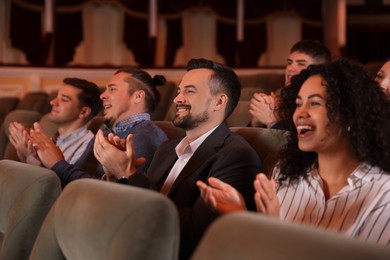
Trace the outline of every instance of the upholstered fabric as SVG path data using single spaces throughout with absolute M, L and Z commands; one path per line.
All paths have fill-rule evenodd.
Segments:
M 18 160 L 18 158 L 15 149 L 9 141 L 9 134 L 8 127 L 10 123 L 16 121 L 23 124 L 26 128 L 27 127 L 31 128 L 34 122 L 38 121 L 43 116 L 39 112 L 26 110 L 14 110 L 7 115 L 3 124 L 0 129 L 0 159 L 5 159 Z
M 80 179 L 69 184 L 65 189 L 49 213 L 34 246 L 30 259 L 46 260 L 69 259 L 161 259 L 177 259 L 178 253 L 179 233 L 178 214 L 176 208 L 170 200 L 159 193 L 144 189 L 114 183 L 110 183 L 88 179 Z
M 25 110 L 36 111 L 42 114 L 42 115 L 47 113 L 50 112 L 51 108 L 49 97 L 49 96 L 46 92 L 42 91 L 32 91 L 25 94 L 18 104 L 16 109 Z
M 159 127 L 164 131 L 168 138 L 170 140 L 178 138 L 184 138 L 185 134 L 186 134 L 184 130 L 173 125 L 172 121 L 154 121 L 158 127 Z
M 233 112 L 226 120 L 227 125 L 230 127 L 242 127 L 247 126 L 251 119 L 251 114 L 250 116 L 249 109 L 250 101 L 246 100 L 240 100 L 237 105 Z
M 173 102 L 173 100 L 176 95 L 176 83 L 172 81 L 168 81 L 162 86 L 158 86 L 157 89 L 160 95 L 160 99 L 158 104 L 153 112 L 151 116 L 152 120 L 164 120 L 166 114 L 169 108 Z
M 286 144 L 288 131 L 263 128 L 247 127 L 230 127 L 230 130 L 242 136 L 255 150 L 259 156 L 263 164 L 263 172 L 269 175 L 274 166 L 278 159 L 278 154 L 281 148 Z
M 19 102 L 19 98 L 17 97 L 0 97 L 0 105 L 1 103 L 0 110 L 0 127 L 8 113 L 14 110 Z
M 251 259 L 282 260 L 286 259 L 293 260 L 313 260 L 345 259 L 364 260 L 373 259 L 380 260 L 390 259 L 390 250 L 384 247 L 359 240 L 350 238 L 339 234 L 317 229 L 302 225 L 284 223 L 261 215 L 257 213 L 241 212 L 242 213 L 234 213 L 223 216 L 215 221 L 207 231 L 191 259 L 196 260 L 213 259 L 234 260 L 238 259 L 242 260 Z
M 61 187 L 59 179 L 51 170 L 14 161 L 6 160 L 0 160 L 0 243 L 1 247 L 0 252 L 0 259 L 27 259 L 44 218 L 61 191 Z

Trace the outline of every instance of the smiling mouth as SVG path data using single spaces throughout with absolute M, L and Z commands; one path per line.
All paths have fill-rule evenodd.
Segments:
M 189 111 L 191 107 L 190 106 L 186 106 L 180 105 L 182 106 L 176 106 L 177 112 L 178 113 Z
M 105 105 L 102 107 L 106 110 L 112 107 L 112 105 L 108 104 L 106 105 Z
M 314 127 L 307 125 L 299 125 L 298 124 L 297 129 L 298 134 L 302 135 L 307 133 L 308 132 L 314 131 Z

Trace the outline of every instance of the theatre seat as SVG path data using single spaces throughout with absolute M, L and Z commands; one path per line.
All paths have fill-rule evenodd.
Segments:
M 186 132 L 182 129 L 173 125 L 172 121 L 154 121 L 156 124 L 158 126 L 164 131 L 168 138 L 170 140 L 178 138 L 184 138 L 186 134 Z
M 288 132 L 286 131 L 273 129 L 250 127 L 230 127 L 230 130 L 242 136 L 254 149 L 257 153 L 262 162 L 262 171 L 268 175 L 270 175 L 273 168 L 278 159 L 279 153 L 283 146 L 286 144 Z
M 61 186 L 59 178 L 51 170 L 14 161 L 6 160 L 0 160 L 0 249 L 0 259 L 28 259 L 34 242 L 44 219 L 49 210 L 61 191 Z
M 372 243 L 350 238 L 340 234 L 322 230 L 303 225 L 284 223 L 256 213 L 242 212 L 240 213 L 233 213 L 222 216 L 210 225 L 190 260 L 202 260 L 206 259 L 221 260 L 234 260 L 238 259 L 243 260 L 261 259 L 268 260 L 331 260 L 344 260 L 348 259 L 361 260 L 366 260 L 370 259 L 381 260 L 390 259 L 390 249 Z
M 124 259 L 157 259 L 166 260 L 177 259 L 179 242 L 179 223 L 177 210 L 173 203 L 166 197 L 157 192 L 125 185 L 89 179 L 79 179 L 67 185 L 47 216 L 35 243 L 30 258 L 32 260 L 81 259 L 113 259 L 117 260 Z
M 13 146 L 9 141 L 9 132 L 8 127 L 10 123 L 16 121 L 22 124 L 26 127 L 31 128 L 34 122 L 36 122 L 40 120 L 42 116 L 39 112 L 35 111 L 21 110 L 15 110 L 10 112 L 5 119 L 3 124 L 0 129 L 0 159 L 18 160 L 15 148 Z

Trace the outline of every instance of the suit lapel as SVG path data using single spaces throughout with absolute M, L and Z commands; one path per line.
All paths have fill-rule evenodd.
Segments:
M 194 154 L 186 165 L 181 172 L 173 184 L 168 194 L 168 195 L 176 189 L 180 184 L 182 182 L 189 176 L 202 166 L 202 164 L 214 155 L 219 149 L 222 146 L 227 135 L 231 132 L 225 124 L 222 124 L 216 128 L 204 141 L 198 148 Z

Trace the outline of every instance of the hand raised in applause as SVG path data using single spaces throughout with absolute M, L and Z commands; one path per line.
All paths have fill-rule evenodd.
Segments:
M 276 189 L 276 184 L 274 179 L 269 180 L 265 174 L 261 173 L 256 176 L 256 178 L 254 182 L 254 186 L 256 191 L 255 196 L 255 201 L 258 213 L 259 212 L 275 218 L 280 218 L 280 204 L 277 196 Z
M 17 153 L 18 157 L 21 162 L 26 162 L 27 157 L 30 156 L 37 158 L 37 155 L 30 142 L 29 129 L 26 128 L 21 124 L 17 122 L 11 122 L 8 127 L 9 133 L 9 140 L 10 142 L 14 147 Z
M 122 177 L 131 177 L 136 171 L 139 166 L 145 162 L 145 158 L 140 158 L 136 159 L 132 139 L 133 135 L 129 134 L 125 140 L 113 135 L 114 134 L 109 134 L 108 138 L 105 138 L 102 131 L 100 129 L 96 135 L 94 146 L 94 154 L 96 158 L 102 165 L 106 174 L 108 179 L 114 178 L 118 179 Z
M 270 127 L 273 123 L 277 121 L 274 113 L 275 105 L 275 95 L 273 92 L 269 95 L 262 93 L 254 93 L 254 94 L 250 102 L 249 108 L 249 112 L 252 116 L 251 123 L 252 126 L 257 127 L 263 125 Z
M 62 152 L 58 146 L 51 140 L 41 127 L 39 123 L 34 123 L 33 128 L 30 132 L 30 138 L 32 145 L 36 151 L 41 162 L 47 168 L 51 168 L 59 161 L 64 160 L 64 156 Z
M 230 185 L 214 177 L 210 177 L 208 180 L 209 185 L 199 180 L 196 183 L 200 190 L 201 196 L 205 203 L 209 205 L 213 209 L 219 213 L 226 213 L 230 212 L 246 210 L 245 202 L 241 194 L 234 188 Z

